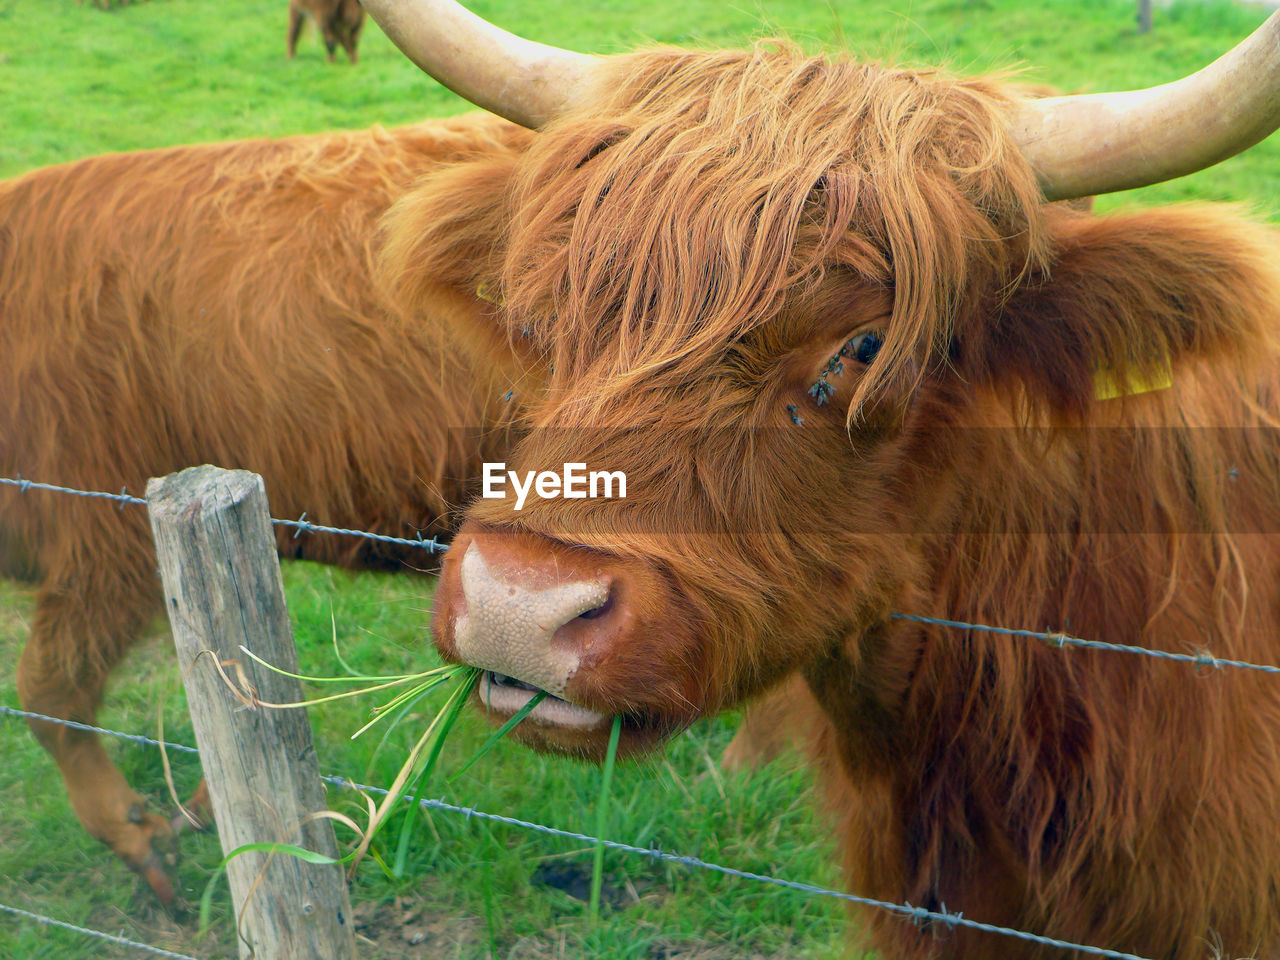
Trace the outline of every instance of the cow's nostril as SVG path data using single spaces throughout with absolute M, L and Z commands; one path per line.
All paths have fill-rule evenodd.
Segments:
M 579 614 L 578 619 L 590 620 L 602 617 L 610 611 L 614 604 L 614 598 L 612 590 L 602 604 L 596 607 Z
M 446 598 L 460 594 L 463 601 L 450 612 L 454 655 L 465 663 L 527 682 L 556 696 L 562 696 L 569 677 L 578 669 L 580 658 L 600 625 L 577 622 L 583 611 L 595 612 L 598 617 L 609 610 L 610 582 L 606 578 L 568 579 L 558 570 L 556 555 L 542 556 L 543 545 L 520 552 L 501 539 L 491 547 L 497 570 L 491 569 L 476 539 L 466 545 L 460 563 L 447 567 L 441 582 Z M 501 689 L 507 684 L 495 680 L 493 689 Z M 569 624 L 577 628 L 560 633 Z M 626 595 L 618 599 L 620 610 Z

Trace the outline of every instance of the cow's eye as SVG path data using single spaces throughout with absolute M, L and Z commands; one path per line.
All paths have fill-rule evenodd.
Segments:
M 810 388 L 808 392 L 819 406 L 826 405 L 835 393 L 835 386 L 829 381 L 831 376 L 839 376 L 843 371 L 843 363 L 845 359 L 850 359 L 867 366 L 873 361 L 883 342 L 882 335 L 876 331 L 869 331 L 850 338 L 836 355 L 832 357 L 816 382 Z
M 871 363 L 882 345 L 883 341 L 881 334 L 875 331 L 860 334 L 849 340 L 841 351 L 841 355 L 855 360 L 865 365 Z

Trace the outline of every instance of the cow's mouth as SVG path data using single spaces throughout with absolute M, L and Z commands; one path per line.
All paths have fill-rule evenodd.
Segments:
M 497 714 L 513 715 L 524 707 L 537 694 L 544 691 L 533 685 L 513 677 L 494 671 L 484 671 L 479 686 L 479 698 L 486 709 Z M 588 730 L 607 725 L 612 718 L 548 693 L 533 709 L 525 720 L 541 724 L 579 730 Z
M 606 755 L 613 716 L 551 694 L 547 694 L 511 732 L 515 738 L 535 748 L 600 761 Z M 503 722 L 518 712 L 543 690 L 537 686 L 497 671 L 488 670 L 483 673 L 476 694 L 482 708 L 497 722 Z M 622 715 L 618 756 L 627 756 L 648 752 L 680 726 L 642 712 L 629 712 Z

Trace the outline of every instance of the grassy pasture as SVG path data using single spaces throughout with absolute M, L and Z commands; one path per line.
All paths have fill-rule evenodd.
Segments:
M 403 60 L 372 23 L 365 31 L 359 66 L 327 65 L 314 30 L 305 34 L 295 61 L 284 58 L 285 0 L 156 0 L 106 12 L 68 0 L 0 0 L 0 177 L 98 152 L 403 122 L 466 108 Z M 843 911 L 832 901 L 610 854 L 606 860 L 609 891 L 621 905 L 596 926 L 565 890 L 590 861 L 575 844 L 437 813 L 419 830 L 407 879 L 392 880 L 367 861 L 352 883 L 365 956 L 728 958 L 841 956 Z M 784 0 L 727 5 L 715 0 L 599 0 L 595 2 L 486 0 L 473 9 L 529 37 L 605 54 L 653 42 L 722 46 L 783 33 L 815 51 L 846 47 L 857 55 L 976 72 L 1028 63 L 1026 77 L 1070 90 L 1107 90 L 1160 83 L 1196 69 L 1246 35 L 1266 14 L 1261 8 L 1229 3 L 1178 3 L 1158 10 L 1153 34 L 1135 35 L 1132 0 L 833 0 L 829 4 Z M 810 777 L 785 761 L 753 776 L 725 779 L 714 766 L 734 727 L 732 718 L 701 723 L 660 758 L 618 769 L 609 837 L 799 880 L 838 885 L 828 833 L 813 810 Z M 167 914 L 153 902 L 150 891 L 78 828 L 51 764 L 18 722 L 0 720 L 0 902 L 202 957 L 236 955 L 226 896 L 217 900 L 218 921 L 209 936 L 197 942 L 191 913 Z M 418 576 L 353 575 L 304 564 L 290 564 L 284 576 L 305 671 L 336 674 L 331 631 L 348 659 L 369 672 L 405 672 L 431 662 L 424 635 L 433 582 Z M 571 830 L 591 831 L 597 772 L 506 746 L 454 782 L 432 788 L 462 804 Z M 117 674 L 100 722 L 113 729 L 154 735 L 161 715 L 167 739 L 192 743 L 180 682 L 163 628 L 159 624 Z M 1280 214 L 1280 137 L 1194 178 L 1102 200 L 1100 207 L 1199 198 L 1250 203 L 1268 218 Z M 312 712 L 324 770 L 386 785 L 414 735 L 401 730 L 374 756 L 375 741 L 350 743 L 368 705 L 331 705 Z M 0 958 L 124 958 L 135 952 L 0 915 Z M 33 593 L 24 585 L 0 584 L 0 703 L 17 705 L 12 672 L 31 617 Z M 129 780 L 159 807 L 169 806 L 160 755 L 152 749 L 123 744 L 110 747 Z M 219 856 L 215 836 L 186 836 L 180 888 L 194 902 Z M 446 777 L 469 757 L 486 732 L 468 715 L 443 768 Z M 200 776 L 193 760 L 174 756 L 178 793 L 188 794 Z M 355 815 L 355 795 L 333 794 L 334 806 Z

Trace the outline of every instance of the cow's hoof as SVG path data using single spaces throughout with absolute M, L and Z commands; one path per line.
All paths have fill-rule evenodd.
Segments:
M 168 820 L 162 817 L 146 813 L 138 802 L 129 809 L 128 820 L 136 828 L 135 836 L 139 842 L 131 845 L 132 851 L 117 851 L 126 864 L 146 880 L 162 903 L 167 906 L 172 905 L 175 899 L 174 877 L 178 862 L 176 838 Z
M 171 870 L 167 864 L 162 862 L 160 857 L 149 857 L 139 871 L 151 887 L 160 901 L 166 906 L 171 906 L 176 898 Z

